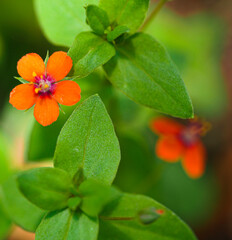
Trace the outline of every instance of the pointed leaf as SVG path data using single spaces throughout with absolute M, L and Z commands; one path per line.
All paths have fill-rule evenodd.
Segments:
M 46 210 L 54 210 L 61 209 L 67 206 L 69 197 L 71 196 L 70 190 L 72 186 L 72 181 L 68 173 L 60 169 L 50 168 L 36 168 L 20 173 L 17 179 L 19 184 L 19 188 L 28 200 L 39 207 Z
M 108 16 L 106 12 L 102 9 L 95 5 L 88 5 L 86 9 L 87 22 L 90 26 L 94 32 L 100 35 L 103 35 L 105 31 L 109 25 L 110 24 Z
M 144 196 L 138 195 L 126 194 L 122 194 L 121 198 L 115 201 L 110 203 L 104 210 L 101 214 L 99 240 L 107 240 L 105 239 L 116 240 L 120 239 L 127 240 L 135 239 L 158 240 L 165 240 L 163 239 L 172 240 L 196 240 L 194 234 L 188 226 L 173 213 L 160 204 L 150 198 Z M 149 224 L 144 225 L 140 221 L 139 217 L 141 212 L 149 208 L 157 209 L 156 211 L 160 214 L 159 218 L 155 219 Z
M 133 33 L 136 31 L 143 22 L 145 18 L 148 8 L 149 4 L 149 0 L 100 0 L 100 2 L 99 6 L 106 11 L 110 19 L 110 22 L 117 26 L 118 25 L 124 25 L 128 27 L 131 31 Z
M 109 79 L 115 87 L 119 88 L 122 92 L 136 102 L 155 109 L 159 111 L 176 117 L 185 118 L 191 118 L 193 114 L 192 104 L 182 79 L 181 78 L 176 67 L 170 58 L 164 47 L 160 44 L 152 37 L 146 34 L 139 33 L 132 36 L 121 45 L 117 47 L 117 53 L 115 57 L 111 59 L 108 63 L 104 65 L 104 69 L 106 72 Z
M 74 39 L 77 34 L 83 31 L 86 31 L 90 29 L 85 20 L 86 19 L 84 6 L 88 4 L 97 4 L 99 0 L 64 0 L 66 1 L 60 0 L 35 0 L 35 8 L 40 25 L 46 36 L 51 42 L 57 45 L 70 46 Z
M 116 39 L 123 34 L 129 32 L 130 30 L 128 27 L 124 26 L 117 26 L 115 29 L 107 34 L 107 40 L 110 42 L 114 41 Z
M 87 76 L 97 68 L 102 65 L 109 61 L 115 54 L 115 50 L 114 46 L 99 36 L 91 32 L 84 32 L 77 35 L 73 44 L 68 52 L 68 55 L 72 58 L 75 72 L 74 73 L 77 77 L 81 78 Z
M 86 179 L 91 178 L 102 183 L 107 185 L 111 184 L 116 174 L 120 159 L 120 150 L 118 140 L 115 133 L 113 125 L 104 105 L 99 96 L 94 95 L 82 103 L 73 113 L 64 126 L 58 138 L 57 145 L 55 153 L 54 166 L 68 171 L 71 176 L 73 176 L 77 173 L 78 169 L 83 168 L 83 172 Z

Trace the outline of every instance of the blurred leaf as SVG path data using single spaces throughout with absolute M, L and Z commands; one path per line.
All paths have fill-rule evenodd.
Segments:
M 84 32 L 77 35 L 73 44 L 69 50 L 68 55 L 72 58 L 75 72 L 74 74 L 79 78 L 85 77 L 95 70 L 95 69 L 109 61 L 115 54 L 115 50 L 114 46 L 106 41 L 102 38 L 95 34 L 91 32 Z
M 149 0 L 110 0 L 112 1 L 106 0 L 100 0 L 100 7 L 106 11 L 110 19 L 110 22 L 114 25 L 124 25 L 128 27 L 131 31 L 133 33 L 138 29 L 143 22 L 147 12 L 149 4 Z
M 1 195 L 0 197 L 0 240 L 5 240 L 10 231 L 11 227 L 12 227 L 12 223 L 9 218 L 6 214 L 3 208 L 1 201 Z
M 34 232 L 43 217 L 45 213 L 45 212 L 34 205 L 25 198 L 20 191 L 19 192 L 18 186 L 16 181 L 17 175 L 14 175 L 2 185 L 2 200 L 5 211 L 13 222 L 21 227 L 27 231 Z
M 20 189 L 27 199 L 39 207 L 43 209 L 52 211 L 56 210 L 61 209 L 67 206 L 68 199 L 71 195 L 70 190 L 72 186 L 72 180 L 68 174 L 68 173 L 60 169 L 52 168 L 36 168 L 20 173 L 17 179 Z
M 153 168 L 152 166 L 153 162 L 153 157 L 149 150 L 147 146 L 147 142 L 146 142 L 141 134 L 133 134 L 119 134 L 119 140 L 121 148 L 121 159 L 120 164 L 116 178 L 114 182 L 120 189 L 126 192 L 131 191 L 129 192 L 134 192 L 139 186 L 141 182 L 141 179 L 146 179 L 148 175 Z
M 72 212 L 68 209 L 62 211 L 50 212 L 43 220 L 36 231 L 36 235 L 35 240 L 92 240 L 97 240 L 98 230 L 98 220 L 95 218 L 90 218 L 84 214 L 75 212 Z
M 221 70 L 221 57 L 224 50 L 224 41 L 227 30 L 225 23 L 215 15 L 205 13 L 189 16 L 184 18 L 170 11 L 162 11 L 156 19 L 150 25 L 146 31 L 151 34 L 164 43 L 173 59 L 179 68 L 194 105 L 197 114 L 207 117 L 214 117 L 225 112 L 227 104 L 227 95 L 224 82 L 224 77 Z
M 195 226 L 199 226 L 205 222 L 211 215 L 214 209 L 217 205 L 218 199 L 218 191 L 216 181 L 213 177 L 211 173 L 207 171 L 202 178 L 193 180 L 189 178 L 183 170 L 180 163 L 171 164 L 163 163 L 163 168 L 160 175 L 158 179 L 156 178 L 150 179 L 148 186 L 144 186 L 143 193 L 155 199 L 171 209 L 180 216 L 186 221 L 190 224 Z
M 107 240 L 105 239 L 116 240 L 120 239 L 127 240 L 133 239 L 160 240 L 166 239 L 175 240 L 197 240 L 190 228 L 181 220 L 173 213 L 160 204 L 150 198 L 140 195 L 122 194 L 122 197 L 106 206 L 101 215 L 99 240 Z M 138 220 L 138 215 L 142 210 L 153 207 L 164 212 L 157 220 L 150 224 L 146 225 L 141 224 Z M 115 220 L 121 218 L 126 220 Z
M 87 22 L 90 26 L 94 32 L 100 35 L 103 35 L 108 26 L 110 25 L 108 16 L 106 12 L 102 9 L 95 5 L 88 5 L 86 9 Z
M 10 176 L 11 172 L 11 165 L 10 161 L 11 159 L 9 150 L 9 146 L 8 145 L 5 138 L 4 137 L 0 131 L 0 184 Z
M 80 207 L 83 212 L 90 216 L 97 216 L 102 210 L 105 205 L 116 198 L 117 198 L 118 194 L 118 192 L 115 188 L 107 186 L 104 185 L 91 180 L 87 180 L 82 183 L 79 188 L 79 193 L 83 196 L 82 203 Z
M 104 105 L 99 96 L 94 95 L 82 103 L 73 113 L 61 131 L 57 142 L 57 146 L 55 154 L 54 165 L 56 167 L 61 168 L 69 172 L 71 176 L 75 175 L 79 168 L 83 168 L 84 175 L 87 179 L 91 178 L 102 183 L 107 185 L 111 184 L 115 177 L 120 159 L 120 149 L 117 137 L 116 136 L 113 125 Z
M 99 0 L 84 0 L 80 1 L 72 0 L 48 0 L 50 1 L 44 0 L 35 0 L 35 8 L 40 25 L 48 39 L 54 44 L 58 45 L 69 46 L 71 45 L 76 35 L 81 32 L 89 30 L 89 26 L 85 23 L 85 11 L 84 7 L 88 4 L 97 4 Z
M 104 69 L 106 72 L 109 79 L 116 88 L 118 88 L 126 95 L 136 102 L 170 115 L 182 118 L 191 118 L 193 115 L 193 111 L 191 102 L 183 82 L 176 68 L 165 49 L 157 41 L 147 34 L 139 33 L 132 36 L 124 42 L 124 44 L 117 47 L 117 53 L 115 57 L 111 59 L 108 63 L 104 65 Z
M 107 40 L 110 42 L 114 41 L 116 39 L 123 34 L 128 32 L 131 30 L 128 27 L 124 26 L 117 26 L 117 27 L 107 34 Z

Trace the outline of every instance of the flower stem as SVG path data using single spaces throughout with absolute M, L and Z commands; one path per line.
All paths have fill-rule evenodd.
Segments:
M 143 25 L 140 29 L 142 31 L 143 31 L 149 26 L 152 21 L 156 16 L 162 8 L 164 5 L 168 0 L 160 0 L 159 2 L 150 15 L 146 20 Z

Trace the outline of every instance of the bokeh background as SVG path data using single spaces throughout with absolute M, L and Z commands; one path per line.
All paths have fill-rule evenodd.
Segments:
M 149 121 L 159 114 L 154 111 L 138 105 L 131 101 L 111 86 L 105 78 L 100 68 L 85 79 L 78 80 L 83 92 L 82 99 L 94 93 L 99 93 L 105 103 L 114 123 L 121 144 L 122 160 L 114 184 L 124 191 L 148 195 L 171 209 L 192 227 L 200 240 L 232 240 L 232 234 L 232 103 L 232 0 L 175 0 L 168 3 L 155 19 L 151 22 L 146 31 L 165 45 L 181 73 L 193 102 L 196 114 L 212 123 L 212 130 L 202 139 L 207 149 L 207 168 L 203 177 L 197 180 L 190 179 L 183 170 L 180 163 L 170 164 L 163 162 L 155 156 L 154 149 L 157 137 L 149 128 Z M 37 21 L 32 0 L 0 0 L 0 150 L 0 185 L 13 172 L 40 165 L 50 165 L 59 131 L 73 108 L 64 109 L 66 114 L 60 116 L 58 121 L 50 127 L 43 128 L 36 123 L 33 118 L 33 111 L 17 111 L 8 103 L 10 90 L 19 83 L 13 77 L 18 75 L 16 69 L 17 62 L 25 53 L 36 52 L 45 58 L 48 49 L 51 53 L 58 49 L 67 50 L 60 47 L 52 45 L 45 38 Z M 11 221 L 0 204 L 0 236 L 5 236 L 1 239 L 20 240 L 34 239 L 34 235 L 26 232 L 12 225 Z M 151 12 L 157 1 L 153 1 L 150 7 Z

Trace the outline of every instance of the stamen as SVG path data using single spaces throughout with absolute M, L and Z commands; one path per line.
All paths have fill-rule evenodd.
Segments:
M 41 88 L 35 88 L 35 93 L 38 94 L 38 92 L 42 90 Z
M 38 75 L 34 72 L 32 73 L 33 77 L 36 77 Z
M 44 89 L 50 88 L 49 87 L 49 85 L 48 84 L 44 84 Z

